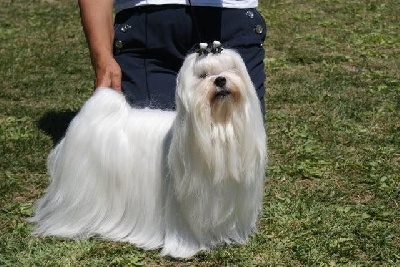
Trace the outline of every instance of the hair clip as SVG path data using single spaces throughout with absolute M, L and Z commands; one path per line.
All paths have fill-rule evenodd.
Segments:
M 211 52 L 214 54 L 221 53 L 221 52 L 223 49 L 220 42 L 218 41 L 213 41 L 212 46 Z
M 208 44 L 206 43 L 201 43 L 200 42 L 199 47 L 196 51 L 199 55 L 207 55 L 210 51 L 208 47 Z
M 198 48 L 194 51 L 200 55 L 208 55 L 209 53 L 216 54 L 221 53 L 221 52 L 223 49 L 221 43 L 218 41 L 213 41 L 213 43 L 212 44 L 204 43 L 199 43 Z

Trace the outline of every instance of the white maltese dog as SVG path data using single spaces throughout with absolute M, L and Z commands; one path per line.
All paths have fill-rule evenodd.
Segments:
M 48 169 L 52 180 L 45 194 L 36 204 L 35 216 L 30 220 L 36 223 L 34 233 L 44 236 L 56 236 L 79 239 L 94 236 L 99 236 L 106 239 L 131 242 L 145 249 L 162 248 L 161 254 L 185 258 L 204 250 L 208 250 L 221 243 L 244 243 L 255 228 L 257 218 L 262 206 L 263 185 L 266 162 L 266 137 L 260 105 L 256 92 L 240 56 L 232 50 L 226 49 L 222 51 L 190 54 L 184 62 L 177 79 L 176 102 L 177 112 L 133 108 L 127 103 L 123 95 L 109 88 L 99 88 L 83 107 L 71 123 L 63 139 L 50 154 L 48 160 Z

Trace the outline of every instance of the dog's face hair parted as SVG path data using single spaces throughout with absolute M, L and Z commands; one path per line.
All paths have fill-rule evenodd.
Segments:
M 240 104 L 242 92 L 239 88 L 244 88 L 244 84 L 234 60 L 230 57 L 227 57 L 223 52 L 218 54 L 210 54 L 204 58 L 199 60 L 195 67 L 195 73 L 199 73 L 199 78 L 200 88 L 206 88 L 204 93 L 210 105 L 211 116 L 215 123 L 225 123 L 232 115 L 235 108 Z

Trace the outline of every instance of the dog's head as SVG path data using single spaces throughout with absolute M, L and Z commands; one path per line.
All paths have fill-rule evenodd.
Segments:
M 254 87 L 250 79 L 243 61 L 239 54 L 229 49 L 225 49 L 218 53 L 195 53 L 191 54 L 186 58 L 182 67 L 178 75 L 177 84 L 177 108 L 178 112 L 183 110 L 191 114 L 195 117 L 209 117 L 213 123 L 224 123 L 231 119 L 235 112 L 250 104 L 259 106 Z
M 202 166 L 200 162 L 204 162 L 210 171 L 209 175 L 215 182 L 230 177 L 237 180 L 244 179 L 242 170 L 254 166 L 257 156 L 253 157 L 248 155 L 263 154 L 265 149 L 265 134 L 260 104 L 255 89 L 240 55 L 231 49 L 224 49 L 215 53 L 211 52 L 195 53 L 191 54 L 186 58 L 178 76 L 176 97 L 177 117 L 174 123 L 173 139 L 172 143 L 185 161 L 197 162 Z M 186 169 L 191 164 L 187 165 L 183 164 Z

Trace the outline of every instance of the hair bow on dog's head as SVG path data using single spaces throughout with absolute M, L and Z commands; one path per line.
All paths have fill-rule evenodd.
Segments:
M 221 53 L 221 52 L 223 49 L 221 43 L 218 41 L 213 41 L 211 52 L 214 54 Z
M 194 51 L 200 55 L 206 55 L 210 53 L 215 54 L 221 53 L 221 52 L 223 49 L 220 42 L 218 41 L 213 41 L 213 43 L 212 44 L 204 43 L 200 43 L 198 48 Z

